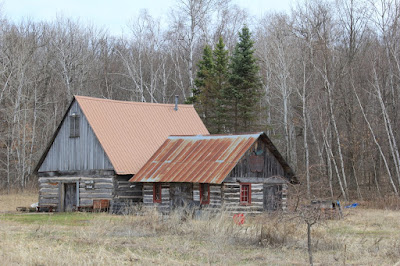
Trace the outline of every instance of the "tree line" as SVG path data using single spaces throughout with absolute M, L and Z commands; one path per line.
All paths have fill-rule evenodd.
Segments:
M 23 188 L 35 181 L 32 171 L 63 115 L 74 94 L 113 99 L 162 103 L 172 103 L 175 95 L 179 95 L 182 102 L 193 102 L 211 133 L 228 133 L 265 131 L 276 144 L 284 157 L 296 171 L 308 196 L 354 199 L 365 199 L 399 194 L 400 183 L 399 122 L 397 111 L 400 106 L 400 6 L 399 0 L 361 1 L 347 0 L 301 1 L 287 13 L 269 13 L 259 18 L 252 17 L 228 0 L 177 0 L 164 23 L 144 10 L 131 21 L 128 34 L 118 37 L 110 35 L 106 30 L 83 25 L 78 21 L 60 16 L 52 22 L 34 22 L 27 20 L 18 24 L 1 17 L 0 25 L 0 187 L 9 189 L 14 187 Z M 246 66 L 252 66 L 245 71 L 255 78 L 251 82 L 243 77 Z M 251 52 L 250 61 L 245 61 L 244 51 Z

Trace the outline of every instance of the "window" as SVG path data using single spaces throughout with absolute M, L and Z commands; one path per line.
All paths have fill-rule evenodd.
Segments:
M 240 184 L 240 204 L 243 205 L 247 205 L 251 204 L 251 184 Z
M 209 184 L 203 183 L 204 184 L 200 184 L 200 204 L 209 204 L 210 202 L 210 188 Z
M 79 127 L 80 118 L 78 114 L 76 113 L 72 113 L 72 115 L 70 117 L 70 137 L 73 138 L 79 137 L 80 134 L 79 133 L 80 130 Z
M 160 203 L 162 202 L 161 191 L 161 183 L 157 183 L 153 184 L 153 202 L 156 203 Z

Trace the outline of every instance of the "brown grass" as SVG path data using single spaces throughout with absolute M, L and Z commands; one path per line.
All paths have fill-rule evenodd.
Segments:
M 294 214 L 282 214 L 247 217 L 244 225 L 239 226 L 234 223 L 231 217 L 225 213 L 204 215 L 199 219 L 193 219 L 178 212 L 166 217 L 153 210 L 147 210 L 144 215 L 136 215 L 118 216 L 102 213 L 46 214 L 0 214 L 0 260 L 2 265 L 150 265 L 164 264 L 173 265 L 201 265 L 205 264 L 228 265 L 307 265 L 306 225 Z M 357 208 L 345 211 L 343 220 L 328 220 L 314 226 L 312 232 L 313 238 L 314 260 L 316 265 L 336 265 L 340 264 L 361 265 L 393 265 L 400 261 L 400 213 L 395 211 Z
M 386 195 L 388 196 L 374 198 L 374 200 L 360 202 L 364 207 L 372 209 L 377 209 L 396 210 L 400 210 L 400 198 L 394 195 Z
M 38 202 L 38 191 L 36 190 L 26 190 L 23 192 L 18 193 L 12 192 L 8 194 L 7 191 L 1 191 L 0 189 L 0 213 L 9 212 L 15 212 L 17 207 L 30 207 L 31 204 L 34 203 Z

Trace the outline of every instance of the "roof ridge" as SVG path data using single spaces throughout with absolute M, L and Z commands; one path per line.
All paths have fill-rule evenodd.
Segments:
M 81 99 L 97 101 L 108 102 L 112 102 L 121 104 L 138 105 L 152 105 L 162 107 L 167 107 L 175 106 L 175 104 L 167 103 L 155 103 L 141 102 L 129 101 L 117 100 L 101 98 L 85 96 L 75 95 L 73 96 L 77 99 Z M 186 104 L 178 104 L 179 108 L 192 108 L 193 106 L 194 105 Z
M 181 138 L 200 137 L 198 138 L 205 137 L 209 138 L 216 137 L 214 138 L 223 137 L 231 137 L 229 138 L 248 136 L 259 136 L 265 133 L 263 132 L 259 131 L 261 132 L 244 133 L 234 134 L 219 134 L 197 135 L 171 135 L 167 137 L 176 139 L 177 138 Z

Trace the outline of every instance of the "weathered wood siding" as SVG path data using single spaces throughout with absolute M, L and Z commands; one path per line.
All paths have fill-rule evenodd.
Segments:
M 282 206 L 281 206 L 283 211 L 286 211 L 288 206 L 287 203 L 288 205 L 288 186 L 287 184 L 283 184 L 282 187 L 282 203 L 281 201 Z
M 88 207 L 93 205 L 93 199 L 107 199 L 112 200 L 114 193 L 113 176 L 101 177 L 68 177 L 39 177 L 39 207 L 53 207 L 57 208 L 60 206 L 63 199 L 63 189 L 65 184 L 77 183 L 79 188 L 77 192 L 77 196 L 79 199 L 79 207 Z M 88 187 L 93 187 L 89 189 Z
M 264 141 L 258 139 L 248 151 L 244 155 L 239 161 L 238 163 L 230 173 L 225 180 L 225 182 L 235 181 L 233 178 L 253 177 L 266 178 L 273 176 L 286 176 L 282 166 L 275 157 L 269 150 Z M 257 156 L 263 156 L 263 166 L 261 172 L 251 171 L 250 162 L 250 156 L 256 153 L 262 153 Z
M 256 143 L 247 151 L 225 180 L 222 189 L 223 204 L 227 211 L 245 213 L 259 213 L 265 210 L 264 201 L 264 188 L 265 184 L 269 184 L 273 185 L 279 183 L 283 187 L 282 192 L 281 205 L 282 209 L 286 209 L 287 187 L 283 180 L 273 179 L 270 177 L 282 176 L 280 177 L 285 177 L 285 172 L 282 166 L 268 148 L 266 144 L 262 139 L 258 139 Z M 240 205 L 240 182 L 249 183 L 251 184 L 251 205 Z M 262 160 L 257 167 L 253 166 L 251 160 L 251 156 L 255 156 Z
M 257 214 L 264 212 L 264 186 L 267 184 L 277 185 L 277 183 L 265 181 L 266 182 L 251 183 L 251 204 L 247 205 L 240 205 L 240 182 L 228 182 L 221 185 L 215 184 L 210 184 L 210 203 L 205 205 L 201 205 L 201 209 L 205 208 L 222 209 L 231 213 Z M 172 209 L 170 190 L 171 183 L 162 183 L 162 203 L 153 203 L 153 183 L 143 183 L 143 205 L 146 207 L 156 207 L 157 210 L 165 214 L 169 214 Z M 195 183 L 193 184 L 192 197 L 196 209 L 200 206 L 200 185 Z M 280 184 L 282 187 L 282 194 L 281 209 L 285 210 L 287 206 L 287 184 L 281 182 Z
M 75 101 L 68 112 L 68 114 L 64 120 L 58 133 L 50 149 L 38 172 L 61 171 L 81 170 L 102 169 L 112 170 L 113 167 L 83 113 L 80 108 L 78 103 Z M 70 116 L 72 113 L 76 113 L 80 116 L 79 123 L 80 136 L 72 138 L 70 136 Z
M 200 203 L 200 184 L 198 183 L 194 183 L 193 186 L 193 201 L 197 204 L 199 205 Z
M 169 189 L 170 201 L 171 209 L 186 207 L 190 207 L 190 208 L 194 207 L 193 192 L 193 183 L 189 183 L 185 182 L 181 183 L 174 182 L 169 184 Z
M 128 181 L 133 175 L 117 175 L 114 180 L 114 186 L 115 190 L 114 197 L 111 203 L 111 212 L 115 214 L 127 214 L 132 213 L 137 205 L 143 202 L 143 183 L 132 183 Z
M 212 208 L 220 208 L 222 205 L 222 200 L 221 191 L 222 185 L 214 184 L 210 184 L 210 203 L 208 204 L 204 204 L 200 207 L 205 208 L 209 207 Z M 196 206 L 200 206 L 200 184 L 198 183 L 194 183 L 193 186 L 193 200 Z
M 210 184 L 210 200 L 209 207 L 214 208 L 220 208 L 222 205 L 222 190 L 221 192 L 222 185 Z
M 143 205 L 146 207 L 156 207 L 158 211 L 159 211 L 164 214 L 169 214 L 171 209 L 170 192 L 170 184 L 168 183 L 162 183 L 161 186 L 162 187 L 161 192 L 161 199 L 162 197 L 161 203 L 154 203 L 153 200 L 153 183 L 144 183 L 143 186 Z
M 114 180 L 115 194 L 115 199 L 128 200 L 132 201 L 133 202 L 142 202 L 143 200 L 142 190 L 143 184 L 141 183 L 134 183 L 128 182 L 132 175 L 124 176 L 117 175 Z
M 263 184 L 259 183 L 251 184 L 251 205 L 240 205 L 240 183 L 234 183 L 224 183 L 222 187 L 223 201 L 223 205 L 229 213 L 230 212 L 251 213 L 261 213 L 263 210 Z

